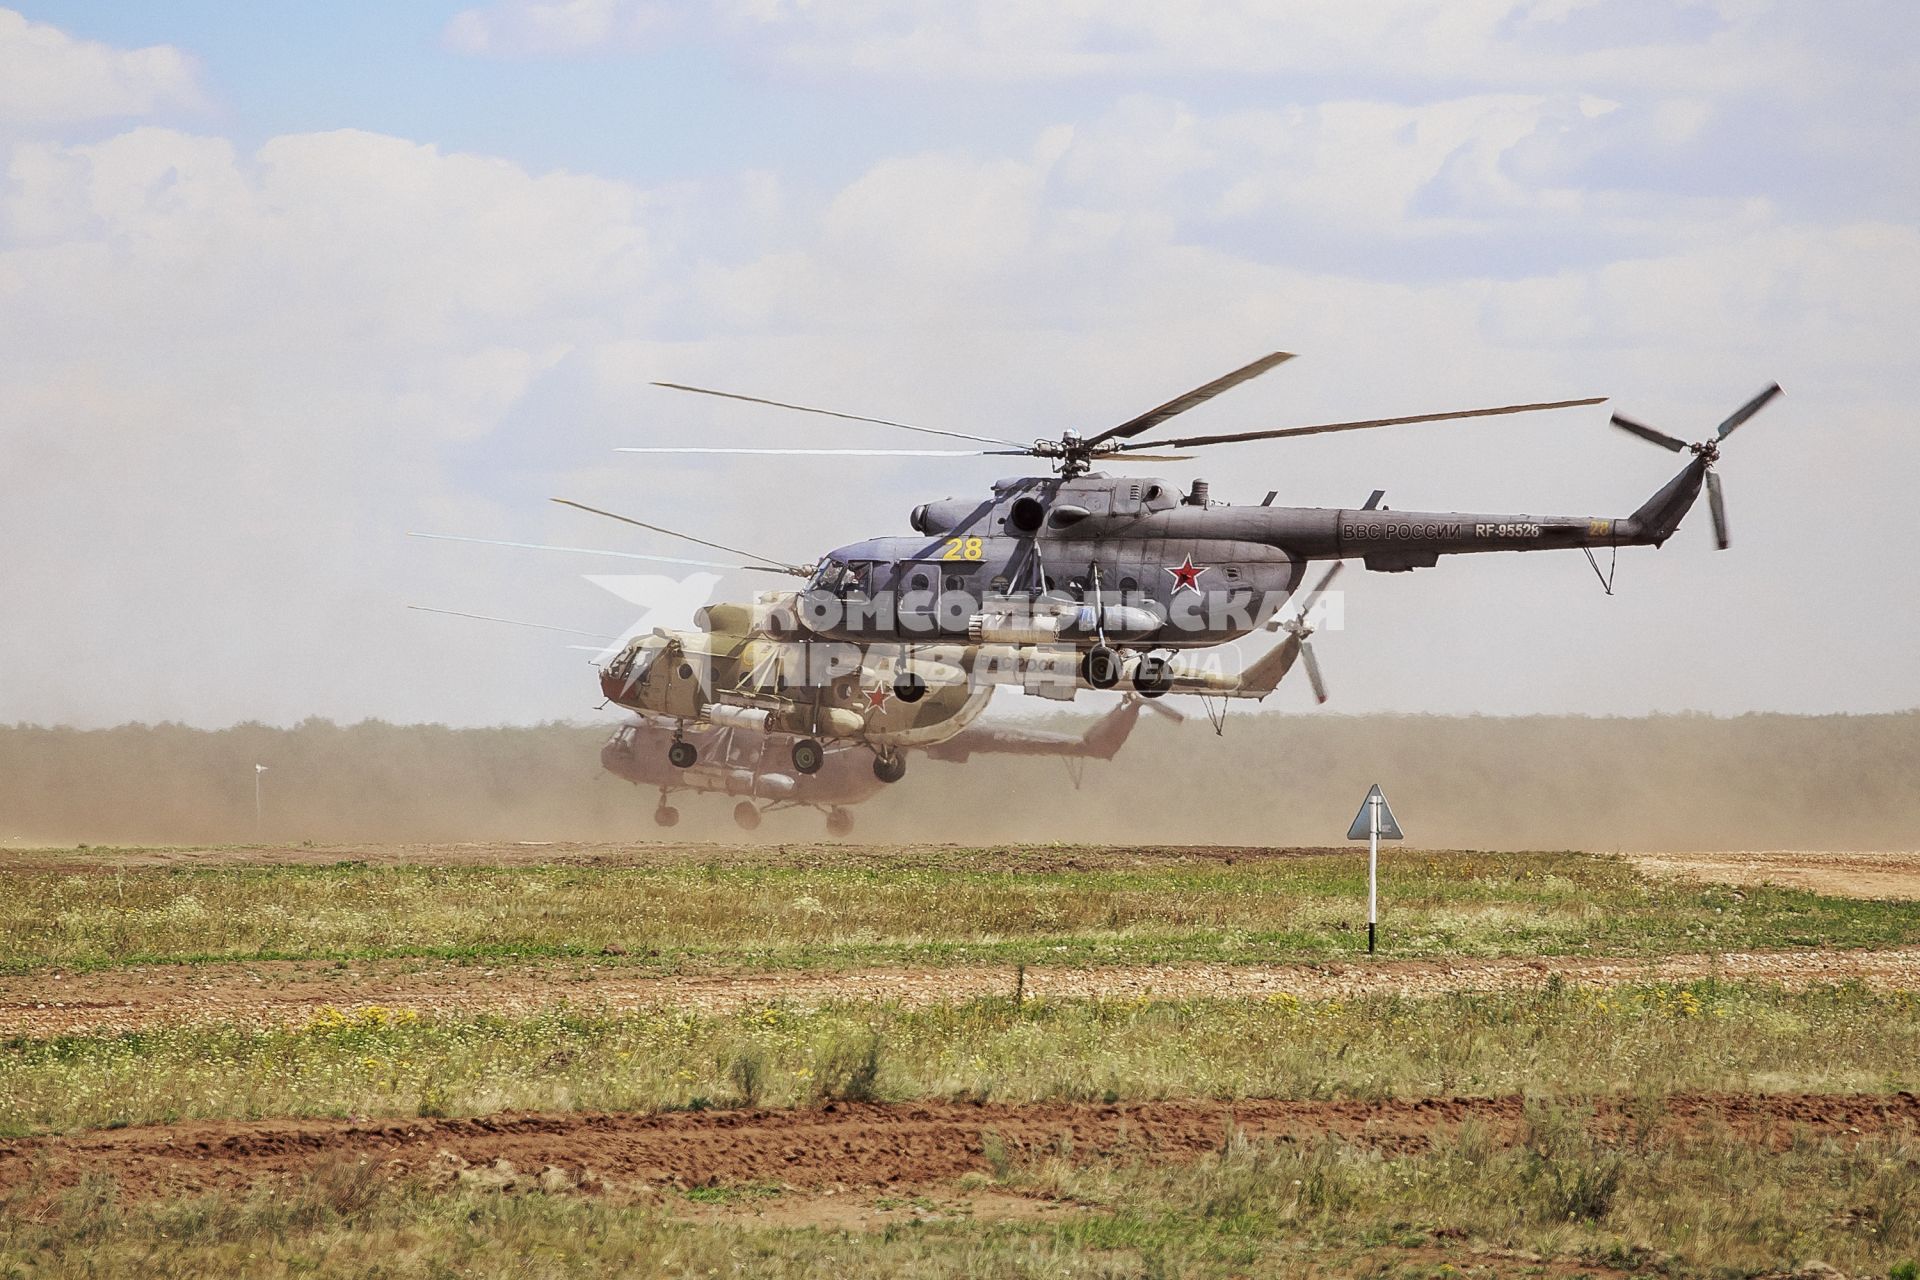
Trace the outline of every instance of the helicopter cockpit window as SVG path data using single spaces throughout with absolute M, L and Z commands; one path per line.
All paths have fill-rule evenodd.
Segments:
M 644 680 L 652 665 L 665 650 L 666 646 L 656 641 L 640 641 L 631 645 L 612 662 L 607 669 L 609 676 L 635 685 Z
M 828 592 L 844 598 L 850 594 L 870 594 L 871 565 L 866 563 L 849 563 L 828 558 L 821 563 L 811 584 L 813 589 Z

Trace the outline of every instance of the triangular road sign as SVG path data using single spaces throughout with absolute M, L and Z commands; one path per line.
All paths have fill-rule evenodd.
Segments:
M 1379 802 L 1379 837 L 1383 839 L 1400 840 L 1404 837 L 1378 784 L 1374 784 L 1371 788 L 1347 834 L 1349 840 L 1369 840 L 1371 829 L 1370 810 L 1376 798 Z

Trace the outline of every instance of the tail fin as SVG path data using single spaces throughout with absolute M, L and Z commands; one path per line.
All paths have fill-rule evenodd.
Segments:
M 1660 546 L 1674 533 L 1697 499 L 1707 474 L 1708 464 L 1704 457 L 1696 457 L 1691 463 L 1651 497 L 1624 522 L 1628 527 L 1618 532 L 1624 535 L 1623 540 Z
M 1095 759 L 1112 760 L 1125 743 L 1138 720 L 1144 704 L 1138 697 L 1128 697 L 1089 728 L 1084 738 L 1081 749 L 1076 754 Z
M 1242 671 L 1237 692 L 1241 696 L 1251 696 L 1261 700 L 1274 690 L 1290 671 L 1301 651 L 1301 642 L 1298 636 L 1289 635 Z

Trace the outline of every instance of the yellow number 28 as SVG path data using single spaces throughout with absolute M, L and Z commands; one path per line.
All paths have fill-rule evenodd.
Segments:
M 944 553 L 941 558 L 946 561 L 964 560 L 969 561 L 981 561 L 984 555 L 983 540 L 979 537 L 954 537 L 946 540 Z

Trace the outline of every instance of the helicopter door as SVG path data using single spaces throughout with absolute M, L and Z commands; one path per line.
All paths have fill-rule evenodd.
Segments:
M 902 631 L 910 635 L 965 634 L 969 616 L 979 610 L 982 593 L 982 560 L 900 560 L 895 571 L 896 608 Z
M 946 633 L 964 636 L 971 616 L 981 611 L 986 590 L 983 563 L 977 560 L 962 560 L 951 562 L 943 562 L 936 566 L 941 573 L 939 624 Z
M 897 563 L 894 578 L 895 606 L 900 630 L 909 635 L 931 635 L 937 630 L 940 569 L 936 561 L 904 560 Z

